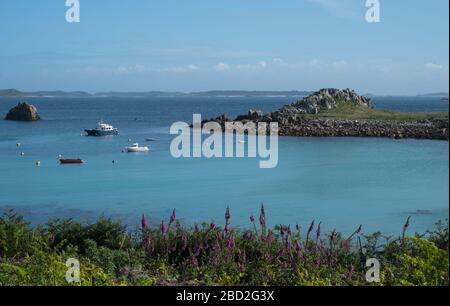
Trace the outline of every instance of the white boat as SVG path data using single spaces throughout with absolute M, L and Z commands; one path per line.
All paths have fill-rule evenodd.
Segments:
M 142 147 L 137 143 L 135 143 L 128 147 L 126 147 L 127 152 L 135 153 L 136 152 L 148 152 L 149 150 L 150 149 L 146 146 L 142 146 Z

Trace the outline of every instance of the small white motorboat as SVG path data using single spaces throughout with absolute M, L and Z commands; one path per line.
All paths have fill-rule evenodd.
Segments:
M 150 149 L 146 146 L 139 146 L 139 144 L 137 143 L 135 143 L 128 147 L 126 147 L 126 151 L 131 153 L 140 152 L 148 152 L 149 150 Z

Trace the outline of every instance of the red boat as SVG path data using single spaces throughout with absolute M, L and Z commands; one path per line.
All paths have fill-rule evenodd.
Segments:
M 84 160 L 80 159 L 60 159 L 60 163 L 63 164 L 83 164 L 84 162 Z

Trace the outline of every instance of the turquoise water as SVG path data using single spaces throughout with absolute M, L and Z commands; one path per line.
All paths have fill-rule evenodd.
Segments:
M 211 116 L 226 112 L 233 116 L 250 108 L 272 109 L 287 102 L 283 98 L 262 100 L 244 99 L 225 103 L 219 99 L 181 100 L 175 98 L 161 101 L 133 101 L 90 99 L 56 101 L 50 98 L 35 102 L 45 120 L 37 123 L 23 123 L 0 121 L 0 209 L 14 208 L 33 222 L 44 222 L 50 217 L 73 217 L 83 220 L 93 220 L 101 214 L 121 219 L 129 225 L 136 225 L 143 212 L 155 223 L 169 216 L 172 209 L 176 207 L 178 216 L 187 224 L 213 220 L 222 224 L 225 207 L 230 206 L 234 226 L 249 227 L 249 215 L 258 213 L 260 203 L 265 202 L 269 224 L 307 224 L 313 219 L 322 221 L 326 229 L 337 229 L 344 232 L 349 232 L 362 223 L 366 232 L 381 231 L 388 234 L 399 233 L 406 218 L 412 216 L 412 231 L 424 232 L 440 219 L 449 217 L 449 183 L 448 142 L 420 140 L 399 140 L 367 138 L 304 138 L 282 137 L 279 142 L 279 163 L 276 169 L 259 169 L 257 159 L 175 159 L 170 155 L 169 147 L 172 136 L 168 134 L 170 124 L 178 120 L 189 120 L 195 111 Z M 83 129 L 93 127 L 100 115 L 121 130 L 121 136 L 102 138 L 81 137 L 80 133 Z M 150 142 L 151 152 L 147 154 L 126 154 L 121 151 L 130 139 L 143 143 L 146 137 L 158 138 L 156 142 Z M 59 165 L 57 158 L 59 154 L 69 157 L 82 157 L 87 163 L 83 165 Z M 0 101 L 0 115 L 17 102 L 13 100 Z M 35 167 L 35 160 L 41 160 L 41 167 Z M 17 142 L 23 145 L 19 148 L 15 147 Z

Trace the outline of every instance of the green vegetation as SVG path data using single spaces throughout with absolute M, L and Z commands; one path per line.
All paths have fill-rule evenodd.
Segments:
M 349 102 L 341 102 L 337 108 L 327 110 L 329 109 L 323 109 L 316 115 L 307 115 L 312 117 L 321 118 L 339 119 L 358 120 L 374 120 L 397 121 L 413 121 L 436 120 L 449 120 L 448 112 L 441 112 L 437 113 L 427 112 L 414 113 L 402 112 L 394 112 L 369 108 L 362 106 L 353 104 Z
M 368 258 L 377 258 L 381 264 L 381 282 L 373 285 L 449 285 L 448 234 L 448 222 L 438 224 L 438 229 L 423 236 L 406 237 L 410 219 L 404 226 L 404 234 L 396 239 L 389 239 L 378 233 L 368 236 L 362 235 L 361 226 L 347 238 L 335 231 L 328 234 L 321 233 L 321 224 L 313 222 L 304 229 L 300 226 L 278 226 L 273 230 L 266 229 L 264 208 L 262 207 L 259 222 L 250 216 L 252 230 L 239 231 L 230 228 L 231 215 L 228 208 L 225 217 L 225 227 L 221 228 L 212 223 L 190 229 L 183 228 L 177 220 L 174 210 L 169 221 L 152 228 L 143 216 L 141 227 L 129 232 L 121 223 L 102 218 L 93 224 L 84 224 L 69 220 L 53 220 L 44 226 L 31 227 L 23 218 L 11 212 L 5 213 L 0 219 L 0 285 L 68 285 L 65 279 L 67 270 L 66 259 L 77 258 L 81 265 L 80 282 L 72 285 L 98 286 L 103 285 L 133 285 L 140 286 L 181 284 L 196 285 L 331 285 L 368 285 L 365 278 L 366 270 L 365 263 Z

